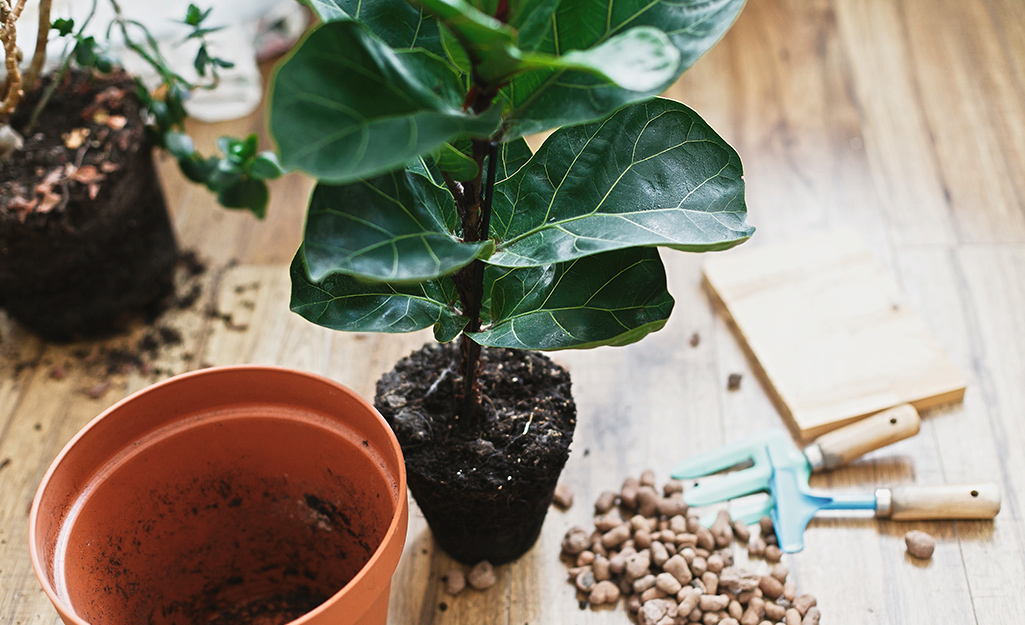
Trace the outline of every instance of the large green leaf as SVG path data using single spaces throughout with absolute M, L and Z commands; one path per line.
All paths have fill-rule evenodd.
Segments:
M 498 169 L 496 173 L 496 184 L 505 180 L 512 176 L 529 161 L 533 153 L 525 140 L 521 138 L 517 138 L 510 141 L 502 143 L 499 147 L 499 151 L 497 160 L 498 164 Z
M 499 248 L 486 262 L 504 266 L 536 266 L 565 261 L 605 251 L 635 246 L 666 246 L 685 251 L 725 250 L 747 239 L 754 231 L 747 223 L 742 166 L 738 154 L 692 110 L 676 101 L 656 99 L 627 107 L 601 122 L 559 129 L 550 136 L 534 156 L 514 176 L 496 185 L 490 234 L 498 241 Z
M 480 332 L 469 335 L 481 345 L 525 349 L 553 350 L 629 344 L 663 327 L 673 308 L 673 300 L 666 288 L 666 276 L 657 250 L 649 248 L 630 248 L 548 266 L 510 269 L 487 267 L 485 274 L 485 307 L 490 325 Z
M 476 8 L 465 0 L 414 0 L 443 23 L 463 47 L 472 64 L 476 66 L 476 75 L 487 83 L 497 84 L 520 70 L 519 51 L 515 44 L 516 33 L 513 28 Z M 460 64 L 458 55 L 449 51 L 454 63 Z
M 517 34 L 514 29 L 480 10 L 464 0 L 416 0 L 436 15 L 448 28 L 463 48 L 474 68 L 474 74 L 487 84 L 499 86 L 517 74 L 536 69 L 565 71 L 569 75 L 584 74 L 605 84 L 633 91 L 646 91 L 662 88 L 677 76 L 680 63 L 680 53 L 662 30 L 651 27 L 633 28 L 605 40 L 589 50 L 572 50 L 561 56 L 545 52 L 526 52 L 517 47 Z M 542 29 L 537 23 L 542 9 L 551 7 L 535 3 L 517 7 L 516 17 L 536 32 L 527 35 L 532 39 L 540 38 Z M 457 66 L 464 67 L 460 55 L 446 42 L 447 54 Z
M 301 246 L 292 262 L 290 273 L 292 286 L 290 306 L 292 311 L 317 324 L 334 330 L 369 332 L 404 333 L 435 326 L 435 337 L 443 343 L 456 337 L 465 325 L 467 319 L 459 315 L 454 305 L 458 298 L 451 280 L 434 280 L 416 284 L 400 285 L 384 283 L 362 283 L 348 276 L 334 274 L 317 283 L 311 280 L 306 266 L 304 250 Z
M 464 182 L 473 180 L 481 172 L 476 162 L 469 154 L 470 150 L 469 146 L 470 142 L 467 140 L 444 144 L 437 150 L 430 154 L 439 170 L 450 175 L 454 180 Z
M 283 167 L 305 170 L 319 179 L 340 184 L 397 169 L 410 159 L 433 150 L 454 137 L 467 135 L 488 136 L 498 126 L 498 110 L 476 116 L 462 110 L 460 79 L 442 59 L 421 50 L 395 52 L 371 34 L 365 27 L 354 21 L 332 21 L 315 29 L 275 74 L 271 98 L 270 127 L 277 142 Z
M 312 280 L 317 281 L 334 272 L 369 280 L 395 282 L 420 282 L 448 274 L 468 264 L 476 257 L 490 253 L 493 246 L 491 242 L 462 243 L 446 226 L 446 221 L 455 219 L 454 201 L 448 193 L 436 187 L 424 177 L 399 171 L 344 185 L 318 184 L 311 198 L 305 233 L 305 255 Z
M 578 2 L 561 2 L 554 16 L 549 20 L 545 34 L 530 41 L 520 41 L 521 49 L 563 56 L 574 50 L 588 50 L 634 27 L 647 26 L 656 28 L 667 34 L 681 54 L 681 61 L 674 79 L 716 43 L 733 23 L 743 6 L 744 0 L 589 0 Z M 505 91 L 509 109 L 506 136 L 520 136 L 563 125 L 585 122 L 601 118 L 624 105 L 644 100 L 667 87 L 672 81 L 640 93 L 613 86 L 595 75 L 563 69 L 540 69 L 515 77 Z
M 362 23 L 394 49 L 422 48 L 443 57 L 438 23 L 432 16 L 426 15 L 423 9 L 414 6 L 405 0 L 304 0 L 323 22 L 348 19 L 353 19 Z
M 552 16 L 561 0 L 511 0 L 510 7 L 509 24 L 518 30 L 518 46 L 523 50 L 535 50 L 540 43 L 550 30 Z

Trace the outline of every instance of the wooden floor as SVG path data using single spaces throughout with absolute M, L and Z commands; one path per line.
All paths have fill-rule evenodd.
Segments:
M 694 107 L 739 151 L 745 163 L 750 221 L 759 228 L 750 246 L 794 238 L 835 226 L 852 226 L 869 242 L 969 381 L 964 404 L 926 413 L 920 435 L 815 482 L 815 486 L 866 489 L 878 485 L 996 480 L 1002 485 L 1003 510 L 994 522 L 900 524 L 875 520 L 815 521 L 806 533 L 807 548 L 787 561 L 800 591 L 816 594 L 827 624 L 1022 623 L 1019 597 L 1025 586 L 1025 178 L 1025 5 L 1019 0 L 751 0 L 731 33 L 669 92 Z M 308 182 L 294 174 L 276 183 L 267 222 L 217 209 L 205 191 L 189 186 L 165 163 L 162 173 L 183 248 L 194 249 L 207 264 L 199 303 L 159 320 L 182 333 L 183 344 L 162 349 L 155 374 L 108 374 L 98 353 L 139 337 L 86 345 L 50 347 L 5 322 L 0 332 L 0 625 L 33 625 L 58 621 L 31 571 L 26 544 L 28 506 L 46 467 L 75 432 L 108 405 L 160 378 L 207 364 L 275 363 L 327 374 L 369 396 L 376 377 L 430 335 L 385 336 L 329 333 L 287 312 L 287 263 L 299 242 Z M 629 347 L 554 354 L 571 369 L 580 413 L 573 451 L 563 479 L 576 490 L 578 504 L 567 512 L 552 511 L 536 549 L 514 565 L 499 567 L 499 584 L 487 592 L 445 597 L 438 579 L 452 564 L 433 544 L 422 517 L 413 510 L 406 550 L 393 583 L 391 624 L 627 624 L 624 610 L 580 611 L 557 554 L 561 536 L 570 525 L 589 522 L 589 502 L 601 491 L 650 466 L 662 481 L 676 460 L 781 421 L 734 338 L 700 286 L 700 256 L 666 253 L 671 290 L 678 302 L 671 320 L 661 333 Z M 913 526 L 937 536 L 936 554 L 928 563 L 911 562 L 904 554 L 902 534 Z M 260 131 L 263 121 L 257 116 L 239 122 L 193 128 L 209 146 L 219 134 Z M 727 392 L 725 378 L 734 371 L 745 374 L 740 391 Z M 209 305 L 232 317 L 206 315 Z M 702 339 L 696 348 L 687 341 L 696 331 Z

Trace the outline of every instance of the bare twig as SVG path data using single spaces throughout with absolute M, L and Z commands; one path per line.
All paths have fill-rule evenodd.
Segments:
M 18 52 L 16 44 L 16 34 L 15 21 L 24 5 L 24 0 L 20 1 L 17 6 L 12 9 L 9 0 L 0 0 L 0 37 L 3 41 L 7 78 L 5 82 L 7 91 L 0 108 L 0 117 L 6 118 L 15 110 L 23 94 L 22 79 L 18 65 Z
M 46 50 L 51 24 L 50 19 L 52 0 L 40 0 L 39 7 L 39 18 L 36 44 L 31 63 L 25 74 L 24 82 L 29 92 L 35 88 L 38 80 L 46 61 Z
M 12 12 L 13 16 L 13 20 L 17 20 L 20 16 L 26 4 L 27 0 L 19 0 L 14 7 Z

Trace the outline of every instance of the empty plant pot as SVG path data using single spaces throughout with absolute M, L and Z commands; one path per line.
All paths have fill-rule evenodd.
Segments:
M 65 447 L 43 478 L 30 512 L 30 551 L 36 575 L 66 624 L 73 625 L 219 625 L 224 623 L 334 625 L 385 625 L 391 579 L 403 548 L 408 516 L 403 460 L 394 434 L 372 407 L 345 387 L 319 376 L 282 368 L 244 366 L 206 369 L 176 377 L 134 394 L 97 417 Z

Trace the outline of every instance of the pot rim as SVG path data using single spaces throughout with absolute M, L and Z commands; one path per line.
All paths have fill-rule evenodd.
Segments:
M 347 386 L 322 375 L 290 367 L 270 365 L 252 365 L 245 364 L 209 367 L 180 374 L 155 383 L 125 397 L 96 416 L 67 443 L 49 466 L 35 493 L 29 517 L 28 539 L 31 562 L 37 579 L 51 602 L 62 616 L 69 619 L 76 625 L 93 625 L 78 616 L 73 607 L 57 595 L 44 572 L 42 556 L 37 548 L 36 529 L 43 494 L 53 475 L 69 453 L 88 432 L 109 415 L 139 397 L 155 392 L 165 386 L 185 380 L 229 371 L 240 372 L 270 372 L 307 377 L 335 387 L 353 398 L 373 415 L 386 434 L 397 462 L 398 471 L 395 475 L 398 488 L 395 510 L 382 540 L 369 559 L 351 580 L 323 603 L 297 619 L 290 621 L 288 625 L 300 625 L 312 621 L 321 613 L 350 593 L 376 566 L 378 562 L 389 557 L 387 552 L 401 530 L 400 539 L 404 542 L 405 538 L 408 503 L 406 474 L 404 458 L 397 439 L 391 428 L 373 405 Z M 400 545 L 395 556 L 396 566 L 402 550 Z M 388 578 L 393 575 L 393 566 Z

